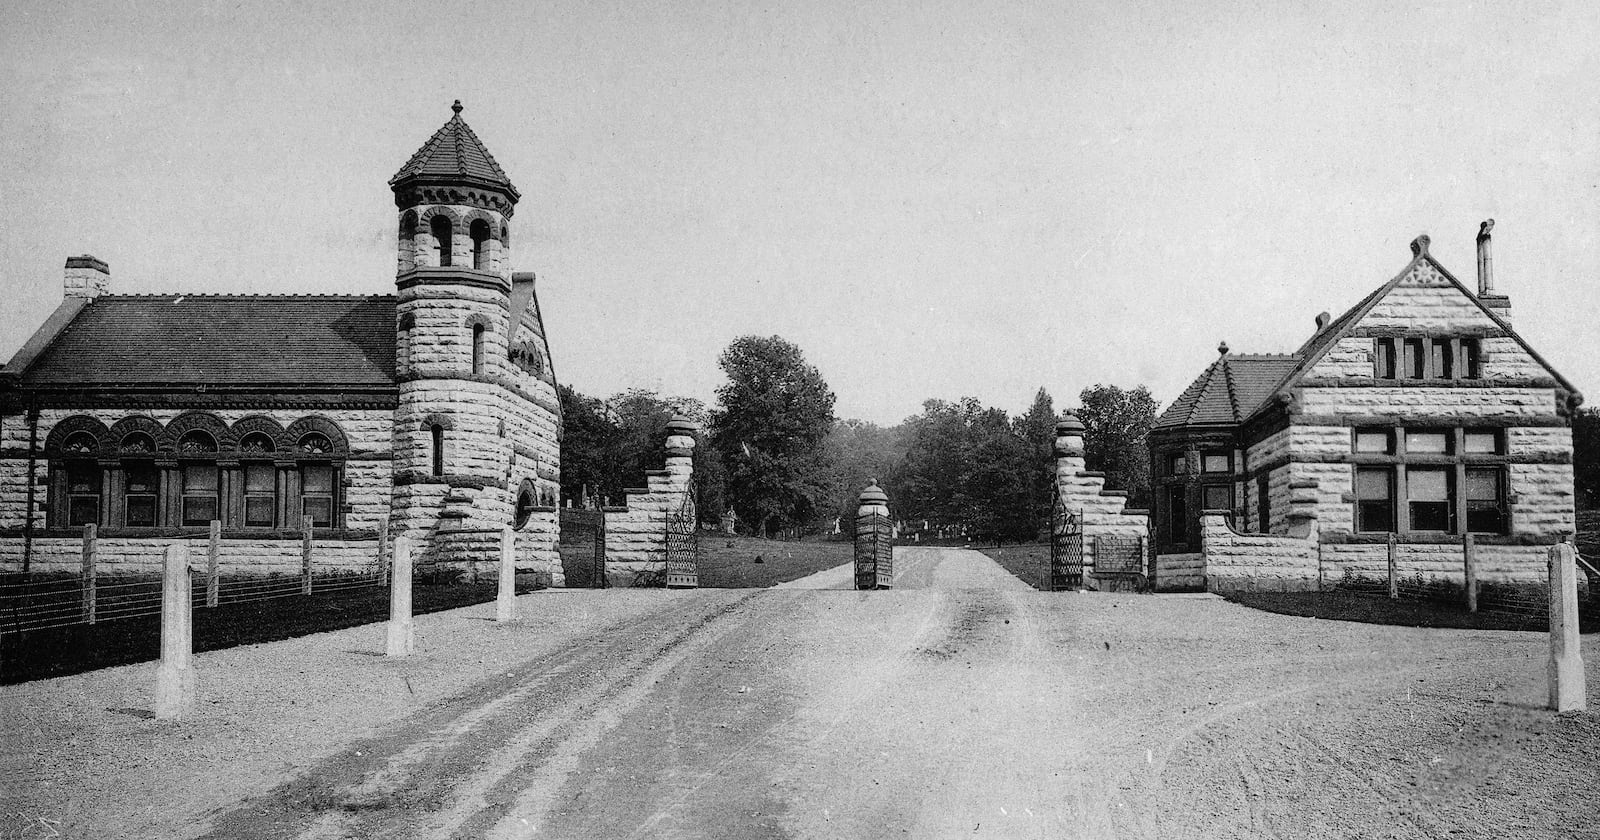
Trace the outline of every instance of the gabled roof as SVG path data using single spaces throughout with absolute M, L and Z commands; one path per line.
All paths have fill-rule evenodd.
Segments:
M 418 180 L 434 183 L 449 183 L 497 188 L 506 192 L 514 202 L 520 195 L 506 174 L 476 135 L 460 115 L 462 107 L 458 99 L 452 107 L 454 114 L 401 168 L 389 182 L 392 187 L 407 181 Z
M 1153 428 L 1239 423 L 1272 395 L 1276 386 L 1299 361 L 1298 355 L 1250 354 L 1232 354 L 1224 352 L 1164 411 Z
M 395 297 L 389 296 L 145 295 L 104 295 L 87 302 L 29 363 L 19 358 L 4 371 L 24 388 L 177 386 L 392 387 L 395 383 Z
M 1498 326 L 1549 373 L 1565 390 L 1576 392 L 1575 388 L 1539 354 L 1497 313 L 1486 305 L 1429 253 L 1429 237 L 1422 233 L 1411 244 L 1414 256 L 1401 271 L 1307 341 L 1296 354 L 1300 361 L 1272 390 L 1277 393 L 1295 388 L 1338 341 L 1348 336 L 1352 329 L 1386 296 L 1424 263 L 1432 267 L 1460 294 L 1475 305 L 1481 312 Z M 1264 407 L 1258 405 L 1247 417 Z

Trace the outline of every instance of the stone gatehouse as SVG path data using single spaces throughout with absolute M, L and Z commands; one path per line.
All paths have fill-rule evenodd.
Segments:
M 1509 298 L 1495 289 L 1489 220 L 1478 234 L 1478 288 L 1472 292 L 1430 254 L 1427 235 L 1412 242 L 1413 258 L 1400 272 L 1339 317 L 1317 316 L 1315 332 L 1296 352 L 1279 355 L 1242 355 L 1220 346 L 1220 355 L 1160 417 L 1150 436 L 1156 577 L 1159 588 L 1310 589 L 1348 575 L 1383 577 L 1392 549 L 1401 574 L 1460 580 L 1466 536 L 1472 535 L 1479 580 L 1513 581 L 1543 578 L 1547 545 L 1575 532 L 1570 416 L 1583 397 L 1513 329 Z
M 161 548 L 176 538 L 204 537 L 211 521 L 220 521 L 228 562 L 273 572 L 298 566 L 300 528 L 309 519 L 323 558 L 370 564 L 381 528 L 415 539 L 418 563 L 498 560 L 500 529 L 516 527 L 519 563 L 559 585 L 562 571 L 555 551 L 561 415 L 533 274 L 511 271 L 511 221 L 520 193 L 464 120 L 457 102 L 452 116 L 392 177 L 398 228 L 395 295 L 113 295 L 109 266 L 91 256 L 66 260 L 63 302 L 0 373 L 0 570 L 76 568 L 83 525 L 99 527 L 101 564 L 114 570 L 156 569 Z

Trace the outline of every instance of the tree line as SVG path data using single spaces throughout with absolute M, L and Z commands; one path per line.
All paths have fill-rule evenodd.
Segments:
M 831 531 L 836 520 L 848 532 L 861 488 L 876 479 L 889 495 L 896 518 L 959 529 L 975 539 L 1020 541 L 1034 538 L 1049 515 L 1055 426 L 1061 415 L 1042 386 L 1029 409 L 1018 417 L 970 398 L 925 401 L 922 412 L 893 427 L 834 417 L 835 394 L 797 346 L 777 336 L 736 338 L 718 358 L 727 380 L 717 391 L 717 405 L 636 388 L 602 400 L 559 386 L 564 423 L 561 476 L 563 501 L 621 504 L 626 488 L 644 486 L 644 471 L 662 466 L 664 429 L 673 414 L 683 414 L 701 425 L 695 459 L 700 513 L 708 525 L 732 509 L 742 532 L 769 537 Z M 1146 438 L 1158 407 L 1146 388 L 1098 385 L 1083 390 L 1073 411 L 1084 422 L 1088 467 L 1107 472 L 1108 488 L 1128 490 L 1132 507 L 1147 506 L 1150 492 Z

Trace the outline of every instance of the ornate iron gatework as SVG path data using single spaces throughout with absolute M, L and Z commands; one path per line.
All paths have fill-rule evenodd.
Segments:
M 1127 591 L 1142 592 L 1149 589 L 1148 579 L 1145 573 L 1145 537 L 1138 536 L 1096 535 L 1094 543 L 1094 576 L 1099 588 L 1105 591 Z
M 698 588 L 697 564 L 699 549 L 697 504 L 696 506 L 697 486 L 691 477 L 680 508 L 669 515 L 666 522 L 665 559 L 665 585 L 670 588 Z
M 1050 563 L 1047 573 L 1044 588 L 1048 591 L 1059 591 L 1082 588 L 1084 564 L 1083 539 L 1083 512 L 1068 509 L 1058 483 L 1055 488 L 1051 520 Z

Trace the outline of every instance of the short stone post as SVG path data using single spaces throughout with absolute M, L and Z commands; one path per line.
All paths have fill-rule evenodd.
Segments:
M 1548 667 L 1550 708 L 1558 712 L 1582 711 L 1586 710 L 1586 682 L 1580 647 L 1577 585 L 1576 552 L 1570 543 L 1558 543 L 1549 549 L 1550 631 L 1550 649 Z
M 97 560 L 97 524 L 89 523 L 84 526 L 81 565 L 81 582 L 82 604 L 81 609 L 83 620 L 90 624 L 96 623 L 96 608 L 97 594 L 96 590 Z
M 302 595 L 309 596 L 312 592 L 313 525 L 311 517 L 307 516 L 302 518 Z
M 507 527 L 502 531 L 501 540 L 499 582 L 496 606 L 496 621 L 502 623 L 514 621 L 516 617 L 515 594 L 515 557 L 516 541 L 514 529 Z
M 192 597 L 188 549 L 184 543 L 167 546 L 163 570 L 160 645 L 161 657 L 157 667 L 154 715 L 157 719 L 176 719 L 193 707 L 195 682 L 192 664 Z
M 1478 612 L 1478 584 L 1476 570 L 1476 558 L 1475 535 L 1471 533 L 1466 533 L 1463 539 L 1464 582 L 1465 592 L 1465 603 L 1469 612 L 1474 613 Z
M 394 539 L 390 606 L 391 610 L 387 626 L 386 655 L 396 657 L 409 655 L 414 649 L 414 637 L 412 623 L 412 569 L 410 540 L 403 535 Z
M 893 534 L 886 494 L 873 480 L 859 495 L 854 544 L 855 570 L 855 588 L 859 590 L 891 589 L 893 581 L 892 552 Z
M 219 596 L 219 579 L 221 528 L 221 520 L 211 520 L 210 525 L 207 558 L 206 608 L 214 608 L 218 606 Z
M 1398 588 L 1397 565 L 1397 536 L 1390 532 L 1387 542 L 1387 564 L 1388 598 L 1397 600 L 1399 596 Z

